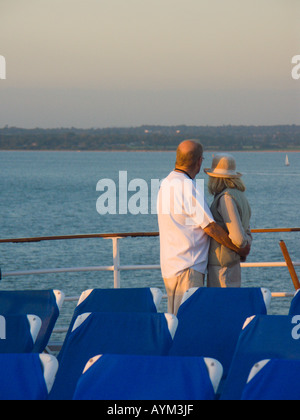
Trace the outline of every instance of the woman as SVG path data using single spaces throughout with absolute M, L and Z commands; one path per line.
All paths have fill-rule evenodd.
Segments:
M 219 153 L 214 155 L 212 163 L 212 168 L 203 170 L 209 175 L 208 189 L 210 193 L 215 196 L 211 208 L 215 221 L 227 231 L 231 240 L 237 247 L 242 248 L 251 243 L 252 239 L 249 226 L 251 215 L 251 211 L 250 206 L 244 192 L 246 188 L 241 178 L 242 174 L 236 172 L 236 162 L 232 155 L 223 153 Z M 241 278 L 240 255 L 211 239 L 208 268 L 208 287 L 241 287 Z

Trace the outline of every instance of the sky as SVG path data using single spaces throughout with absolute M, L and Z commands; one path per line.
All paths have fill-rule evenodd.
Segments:
M 293 56 L 300 55 L 300 0 L 0 0 L 0 55 L 6 58 L 6 80 L 0 80 L 0 128 L 6 125 L 28 128 L 39 127 L 43 128 L 66 127 L 89 128 L 139 126 L 145 124 L 170 125 L 255 125 L 300 124 L 300 81 L 291 77 Z

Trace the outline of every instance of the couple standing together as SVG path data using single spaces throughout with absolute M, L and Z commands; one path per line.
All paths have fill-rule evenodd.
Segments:
M 241 287 L 241 274 L 240 261 L 245 259 L 249 253 L 252 239 L 249 226 L 251 214 L 251 209 L 244 193 L 245 187 L 241 179 L 241 174 L 236 171 L 236 164 L 233 156 L 226 154 L 215 154 L 212 163 L 212 168 L 203 170 L 209 175 L 208 190 L 215 197 L 209 209 L 204 197 L 204 191 L 198 188 L 195 178 L 200 171 L 203 160 L 203 146 L 195 140 L 187 140 L 178 145 L 175 168 L 162 183 L 158 196 L 158 218 L 160 237 L 160 248 L 161 270 L 168 296 L 168 312 L 176 314 L 184 294 L 190 287 L 203 287 L 206 272 L 207 274 L 207 287 Z M 163 207 L 168 200 L 168 211 Z

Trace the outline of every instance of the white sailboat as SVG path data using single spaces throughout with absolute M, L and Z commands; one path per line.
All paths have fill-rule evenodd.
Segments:
M 286 154 L 285 162 L 285 166 L 290 166 L 288 155 Z

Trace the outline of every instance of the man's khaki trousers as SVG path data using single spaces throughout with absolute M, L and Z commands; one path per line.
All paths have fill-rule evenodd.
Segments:
M 164 281 L 168 297 L 168 313 L 174 314 L 176 315 L 178 311 L 180 305 L 184 294 L 189 288 L 196 287 L 204 287 L 204 274 L 201 273 L 192 269 L 185 269 L 180 275 L 170 278 L 164 278 Z

